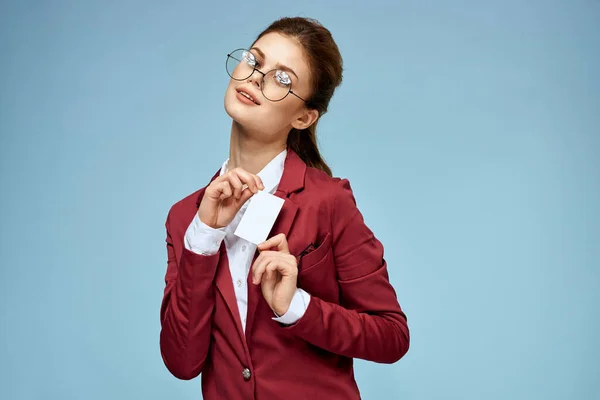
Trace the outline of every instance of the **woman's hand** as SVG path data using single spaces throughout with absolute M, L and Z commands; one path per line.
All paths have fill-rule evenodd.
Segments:
M 236 168 L 215 179 L 206 189 L 198 210 L 198 216 L 203 223 L 213 228 L 219 228 L 227 226 L 233 219 L 236 214 L 247 200 L 260 190 L 265 189 L 262 180 L 256 175 L 248 172 L 241 168 Z
M 258 245 L 258 249 L 260 253 L 252 267 L 252 280 L 255 285 L 261 284 L 261 289 L 263 296 L 270 307 L 277 315 L 282 316 L 287 312 L 297 287 L 297 281 L 298 271 L 296 258 L 290 254 L 287 241 L 284 234 L 279 234 Z M 272 251 L 271 248 L 276 248 L 276 251 Z

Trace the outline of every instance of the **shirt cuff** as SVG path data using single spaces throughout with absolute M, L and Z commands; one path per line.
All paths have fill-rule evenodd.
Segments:
M 276 317 L 271 318 L 280 323 L 287 325 L 291 325 L 297 322 L 304 314 L 309 304 L 311 296 L 305 291 L 303 289 L 297 288 L 295 292 L 289 307 L 288 311 L 283 315 L 279 316 L 275 313 Z
M 202 255 L 213 255 L 217 253 L 226 234 L 225 228 L 220 228 L 216 229 L 204 224 L 196 213 L 192 221 L 186 231 L 184 239 L 184 244 L 187 249 L 195 253 Z

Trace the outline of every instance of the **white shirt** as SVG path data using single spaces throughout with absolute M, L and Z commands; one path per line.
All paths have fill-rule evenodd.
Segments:
M 236 229 L 245 212 L 249 202 L 245 202 L 228 226 L 216 229 L 208 226 L 201 221 L 197 213 L 186 231 L 184 242 L 185 247 L 189 250 L 201 255 L 212 255 L 217 253 L 222 242 L 224 239 L 229 262 L 229 266 L 243 329 L 245 330 L 248 298 L 247 280 L 257 246 L 245 240 L 234 235 Z M 276 190 L 283 174 L 287 150 L 284 150 L 272 160 L 257 174 L 261 179 L 267 192 L 273 194 Z M 292 324 L 296 322 L 304 315 L 310 300 L 310 295 L 302 289 L 297 288 L 287 312 L 281 316 L 272 319 L 284 324 Z M 220 176 L 227 172 L 228 159 L 224 162 L 220 171 Z

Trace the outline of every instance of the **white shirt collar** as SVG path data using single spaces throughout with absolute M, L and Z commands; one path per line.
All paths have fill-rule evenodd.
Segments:
M 283 174 L 284 166 L 287 154 L 287 149 L 285 149 L 274 158 L 257 174 L 261 179 L 265 187 L 265 191 L 273 194 L 276 190 Z M 220 171 L 220 176 L 227 172 L 227 167 L 229 159 L 227 159 L 223 164 Z

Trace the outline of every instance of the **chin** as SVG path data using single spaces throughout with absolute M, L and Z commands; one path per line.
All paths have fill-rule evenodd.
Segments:
M 225 95 L 224 104 L 225 111 L 233 120 L 243 127 L 246 132 L 260 135 L 262 137 L 267 137 L 273 135 L 281 130 L 278 125 L 282 122 L 276 117 L 277 111 L 269 104 L 262 103 L 259 107 L 248 106 L 242 103 L 237 99 L 235 90 L 228 90 Z
M 224 105 L 226 113 L 235 121 L 247 129 L 252 130 L 260 130 L 261 126 L 261 118 L 257 109 L 250 109 L 245 105 L 239 102 L 235 97 L 235 93 L 231 94 L 228 93 L 225 97 Z
M 244 109 L 244 105 L 240 104 L 236 104 L 233 102 L 229 102 L 225 101 L 225 111 L 232 119 L 240 124 L 245 127 L 249 127 L 254 125 L 254 121 L 252 121 L 256 118 L 252 116 L 248 111 Z

